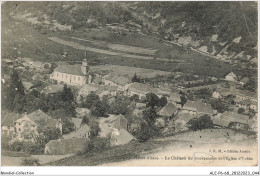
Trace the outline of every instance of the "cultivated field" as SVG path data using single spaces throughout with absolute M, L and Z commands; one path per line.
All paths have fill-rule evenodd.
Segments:
M 158 49 L 153 49 L 138 47 L 131 46 L 127 45 L 115 44 L 102 41 L 92 40 L 79 38 L 75 37 L 71 37 L 72 39 L 76 39 L 77 40 L 89 42 L 97 46 L 105 46 L 113 50 L 115 50 L 123 52 L 128 52 L 138 54 L 155 55 L 155 53 L 157 50 Z
M 92 66 L 91 69 L 93 71 L 108 70 L 109 72 L 113 72 L 119 75 L 129 76 L 127 77 L 131 78 L 136 74 L 140 77 L 152 78 L 156 76 L 157 75 L 167 75 L 171 73 L 171 72 L 162 71 L 150 69 L 139 68 L 133 67 L 121 66 L 115 65 L 111 65 L 105 64 L 107 65 L 102 65 Z

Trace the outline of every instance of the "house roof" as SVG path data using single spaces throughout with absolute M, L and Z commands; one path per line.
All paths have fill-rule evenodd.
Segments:
M 124 119 L 122 120 L 127 120 L 124 115 L 120 114 L 121 115 L 115 115 L 108 118 L 106 122 L 109 122 L 110 123 L 114 121 Z
M 197 111 L 197 107 L 194 101 L 192 101 L 188 100 L 184 105 L 182 109 L 192 110 L 193 111 Z
M 63 136 L 64 139 L 68 139 L 77 138 L 84 137 L 82 136 L 86 134 L 90 131 L 90 127 L 87 125 L 85 124 L 83 125 L 79 128 L 72 132 L 68 134 L 64 135 Z
M 237 103 L 244 105 L 246 105 L 247 106 L 252 104 L 256 104 L 256 102 L 254 102 L 248 99 L 240 101 Z
M 257 94 L 253 92 L 247 90 L 243 90 L 234 88 L 230 88 L 230 92 L 231 90 L 232 94 L 237 95 L 241 95 L 247 97 L 251 97 L 257 99 Z
M 27 82 L 23 81 L 22 84 L 25 90 L 28 91 L 31 87 L 32 89 L 33 84 L 31 82 Z
M 46 127 L 56 128 L 56 124 L 60 121 L 57 119 L 47 119 L 46 123 Z
M 63 85 L 61 84 L 57 84 L 59 85 L 50 85 L 45 87 L 41 92 L 41 93 L 50 94 L 51 94 L 63 91 Z
M 34 122 L 41 120 L 47 120 L 45 119 L 49 120 L 52 118 L 45 113 L 39 109 L 40 110 L 37 110 L 27 115 L 29 119 L 33 121 Z
M 204 103 L 200 100 L 196 101 L 188 101 L 184 104 L 183 109 L 191 110 L 193 111 L 197 111 L 198 113 L 213 114 L 213 109 L 210 104 Z
M 80 90 L 80 92 L 85 91 L 87 91 L 92 92 L 90 91 L 94 92 L 98 90 L 99 88 L 99 86 L 94 84 L 86 84 L 85 86 L 84 84 Z
M 240 82 L 247 83 L 249 82 L 249 78 L 245 77 L 244 78 L 240 80 Z
M 123 76 L 113 75 L 115 76 L 110 76 L 106 79 L 108 79 L 113 82 L 123 86 L 132 82 L 131 81 L 129 78 Z
M 90 109 L 86 108 L 76 108 L 76 113 L 78 113 L 80 115 L 89 114 L 90 113 Z
M 190 121 L 192 119 L 196 119 L 196 117 L 188 113 L 182 113 L 177 115 L 177 120 L 176 118 L 175 123 L 179 123 L 182 122 L 186 123 Z
M 141 103 L 137 102 L 136 104 L 136 108 L 140 108 L 139 109 L 146 107 L 146 104 L 145 103 Z
M 76 64 L 72 65 L 65 63 L 61 62 L 63 63 L 59 63 L 59 64 L 54 70 L 54 71 L 62 73 L 70 74 L 72 75 L 85 76 L 83 72 L 82 71 L 81 66 L 83 65 L 79 64 Z
M 209 114 L 213 114 L 213 109 L 211 105 L 206 103 L 204 103 L 200 100 L 198 101 L 196 101 L 197 108 L 197 112 Z
M 180 102 L 181 102 L 181 95 L 176 93 L 170 93 L 168 99 L 169 101 Z
M 79 128 L 81 124 L 83 119 L 79 118 L 71 118 L 72 122 L 74 125 L 77 130 Z
M 244 124 L 251 124 L 252 122 L 252 120 L 248 118 L 250 117 L 245 115 L 239 114 L 235 112 L 234 112 L 227 111 L 223 113 L 220 117 L 222 119 L 229 120 L 231 122 L 236 122 Z
M 133 91 L 146 94 L 153 91 L 152 90 L 152 89 L 149 85 L 135 82 L 136 83 L 134 83 L 130 86 L 128 90 L 131 91 Z
M 15 125 L 15 123 L 14 122 L 23 116 L 21 114 L 11 113 L 7 113 L 3 118 L 1 122 L 1 126 L 5 126 L 14 127 Z
M 231 72 L 226 76 L 230 76 L 236 78 L 237 76 L 232 72 Z
M 166 103 L 168 104 L 164 106 L 158 113 L 160 116 L 164 116 L 169 117 L 173 115 L 177 110 L 177 108 L 173 103 L 169 102 L 170 103 Z
M 111 137 L 112 141 L 114 139 L 116 139 L 118 144 L 125 144 L 135 139 L 135 137 L 127 131 L 124 129 L 114 129 L 114 131 L 112 133 Z
M 112 92 L 113 91 L 117 91 L 118 86 L 117 88 L 117 86 L 112 86 L 102 85 L 104 86 L 99 86 L 97 90 L 96 91 L 97 94 L 100 94 L 105 91 Z

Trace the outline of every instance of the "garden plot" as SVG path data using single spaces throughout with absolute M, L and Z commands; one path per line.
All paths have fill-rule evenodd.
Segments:
M 113 72 L 119 75 L 124 75 L 130 77 L 128 78 L 132 78 L 134 75 L 135 74 L 140 77 L 152 78 L 156 76 L 157 75 L 167 75 L 171 73 L 171 72 L 162 71 L 150 69 L 139 68 L 133 67 L 122 66 L 114 65 L 99 65 L 97 66 L 92 66 L 91 69 L 93 71 L 108 70 L 109 72 Z

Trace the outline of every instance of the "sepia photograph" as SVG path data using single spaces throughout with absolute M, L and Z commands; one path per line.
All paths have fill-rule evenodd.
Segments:
M 1 166 L 174 166 L 258 166 L 258 1 L 252 1 L 43 1 L 1 1 Z M 258 173 L 246 173 L 250 175 Z

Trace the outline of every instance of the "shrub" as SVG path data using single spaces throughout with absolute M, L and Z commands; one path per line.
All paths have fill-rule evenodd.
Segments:
M 243 108 L 239 108 L 238 110 L 238 114 L 243 114 L 245 111 L 245 109 Z
M 14 151 L 21 151 L 23 147 L 23 143 L 19 141 L 14 141 L 13 143 L 9 144 L 10 149 Z
M 21 163 L 20 165 L 23 166 L 40 166 L 39 160 L 34 158 L 24 158 Z
M 88 142 L 84 150 L 85 153 L 94 152 L 100 151 L 106 148 L 109 148 L 110 146 L 110 140 L 107 138 L 95 137 L 97 138 L 94 138 L 90 139 L 89 144 Z
M 42 144 L 29 142 L 23 142 L 22 149 L 23 151 L 28 153 L 31 154 L 43 154 L 44 152 L 44 148 L 46 147 Z
M 197 119 L 193 119 L 188 122 L 189 126 L 190 124 L 189 128 L 195 131 L 198 130 L 212 128 L 213 126 L 213 122 L 210 117 L 211 116 L 205 115 L 201 116 L 201 117 Z

